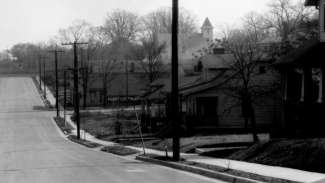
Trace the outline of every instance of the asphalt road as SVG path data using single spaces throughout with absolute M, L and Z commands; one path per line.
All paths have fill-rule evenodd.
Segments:
M 111 154 L 92 150 L 66 140 L 59 132 L 57 128 L 51 119 L 55 112 L 34 111 L 33 107 L 42 105 L 41 101 L 31 78 L 23 77 L 2 77 L 0 80 L 0 183 L 88 183 L 172 183 L 181 182 L 188 183 L 221 182 L 215 180 L 192 174 L 160 166 L 122 158 Z

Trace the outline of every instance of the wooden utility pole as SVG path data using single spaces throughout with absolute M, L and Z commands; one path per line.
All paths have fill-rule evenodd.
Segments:
M 178 5 L 178 0 L 172 0 L 172 65 L 172 78 L 171 84 L 172 82 L 171 101 L 171 111 L 173 127 L 173 160 L 175 161 L 179 161 L 180 157 L 180 129 L 179 125 L 180 121 L 179 114 L 179 101 L 178 80 L 178 14 L 179 10 Z
M 42 90 L 41 81 L 41 66 L 42 68 L 41 63 L 41 55 L 38 55 L 38 61 L 39 75 L 39 90 L 41 91 Z
M 46 69 L 45 57 L 42 57 L 43 69 L 43 86 L 44 98 L 46 99 L 47 98 L 46 91 L 46 83 L 45 85 L 46 81 L 46 74 L 45 67 Z
M 66 87 L 67 83 L 66 84 L 67 80 L 66 82 L 67 78 L 67 70 L 64 70 L 64 101 L 63 105 L 64 113 L 64 121 L 66 125 L 66 91 L 67 85 Z
M 129 80 L 128 82 L 129 79 L 128 80 L 129 77 L 128 64 L 128 60 L 125 60 L 125 65 L 126 79 L 126 105 L 128 108 L 129 104 L 128 106 L 129 102 L 129 87 L 128 89 L 129 85 L 128 87 L 129 83 Z
M 80 139 L 80 121 L 79 104 L 79 86 L 78 82 L 79 76 L 78 58 L 77 51 L 77 45 L 87 44 L 89 43 L 81 42 L 74 42 L 72 43 L 64 43 L 61 45 L 71 45 L 73 46 L 74 54 L 74 70 L 73 68 L 74 74 L 74 109 L 75 119 L 77 126 L 77 138 Z
M 61 52 L 61 53 L 65 51 L 58 50 L 57 49 L 50 51 L 50 52 L 54 53 L 55 69 L 55 81 L 56 85 L 55 83 L 56 89 L 55 91 L 56 95 L 55 93 L 56 103 L 56 107 L 57 117 L 59 117 L 60 116 L 59 111 L 60 113 L 59 108 L 59 93 L 58 95 L 59 90 L 58 77 L 58 53 Z

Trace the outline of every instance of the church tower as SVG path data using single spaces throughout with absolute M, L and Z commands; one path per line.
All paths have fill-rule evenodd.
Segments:
M 209 41 L 212 41 L 213 39 L 213 27 L 209 19 L 207 18 L 206 18 L 201 28 L 201 32 L 204 38 L 205 38 Z

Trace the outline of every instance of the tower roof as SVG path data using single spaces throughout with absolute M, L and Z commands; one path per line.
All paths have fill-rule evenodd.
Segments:
M 204 22 L 202 26 L 203 27 L 213 27 L 208 17 L 207 17 Z

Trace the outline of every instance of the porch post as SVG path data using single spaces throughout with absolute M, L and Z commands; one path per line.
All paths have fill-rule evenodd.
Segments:
M 318 102 L 321 103 L 323 102 L 324 92 L 324 69 L 322 66 L 320 69 L 320 74 L 319 89 L 318 98 Z
M 284 84 L 284 88 L 283 89 L 284 91 L 283 90 L 284 93 L 284 101 L 287 101 L 288 97 L 288 71 L 285 71 L 283 76 L 284 78 L 283 77 Z
M 304 77 L 303 82 L 303 90 L 304 92 L 303 91 L 304 96 L 303 101 L 306 102 L 310 102 L 312 99 L 312 72 L 311 68 L 305 66 L 303 70 L 303 79 Z
M 301 96 L 300 101 L 303 102 L 305 98 L 305 80 L 306 82 L 305 75 L 305 69 L 304 69 L 302 74 L 301 87 Z

